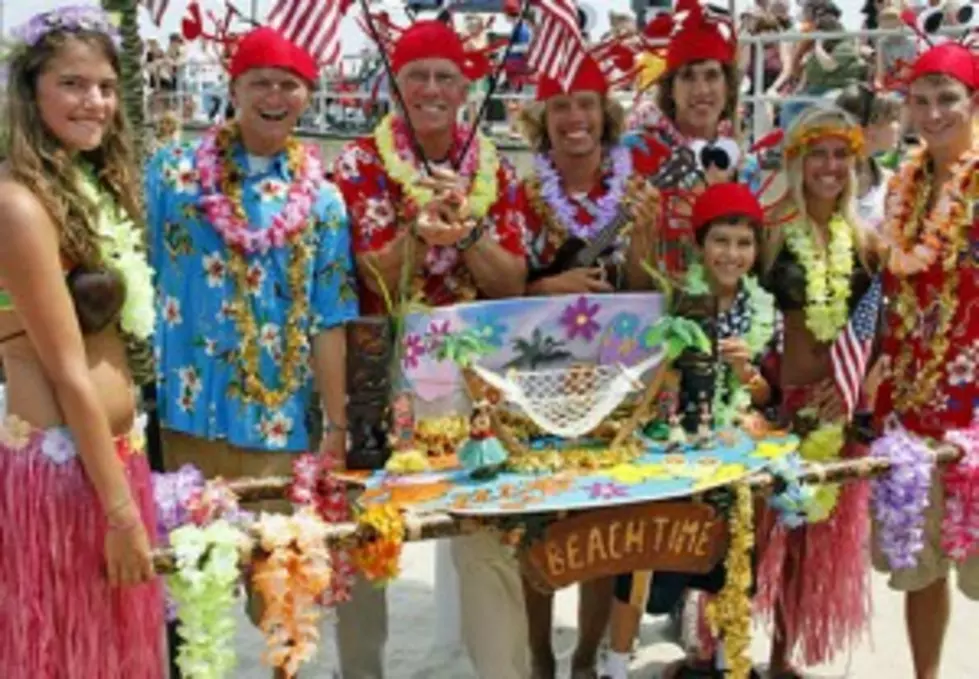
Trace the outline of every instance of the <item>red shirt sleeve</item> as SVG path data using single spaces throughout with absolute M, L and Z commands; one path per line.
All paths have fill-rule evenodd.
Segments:
M 353 250 L 357 254 L 379 250 L 394 239 L 397 233 L 395 202 L 398 198 L 390 194 L 395 187 L 386 178 L 378 155 L 371 139 L 363 138 L 348 144 L 334 162 L 333 172 L 335 181 L 346 203 L 350 221 Z
M 514 169 L 509 162 L 501 157 L 497 173 L 498 189 L 498 198 L 489 211 L 488 216 L 491 221 L 491 232 L 493 237 L 504 249 L 513 254 L 522 257 L 526 256 L 526 219 L 520 203 L 519 186 Z

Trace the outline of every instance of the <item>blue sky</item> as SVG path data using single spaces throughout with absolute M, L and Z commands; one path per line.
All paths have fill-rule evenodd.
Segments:
M 28 2 L 21 0 L 0 0 L 0 5 L 3 9 L 3 22 L 5 31 L 28 20 L 33 13 L 52 9 L 60 6 L 98 3 L 81 0 L 68 1 L 62 0 L 32 0 Z M 158 28 L 153 25 L 145 11 L 141 9 L 141 24 L 144 36 L 165 36 L 170 33 L 179 31 L 180 19 L 189 0 L 170 0 L 170 5 L 162 27 Z M 583 0 L 586 4 L 590 4 L 597 12 L 599 19 L 597 28 L 600 34 L 607 26 L 607 11 L 612 9 L 619 10 L 629 9 L 630 4 L 629 0 Z M 344 41 L 345 51 L 355 51 L 364 44 L 365 38 L 349 16 L 344 27 Z M 858 27 L 861 19 L 859 12 L 864 0 L 835 0 L 844 11 L 845 24 L 852 28 Z M 245 13 L 249 13 L 253 1 L 257 4 L 259 16 L 264 17 L 271 9 L 276 0 L 235 0 L 235 5 Z M 224 5 L 222 0 L 200 0 L 202 8 L 220 11 Z M 736 6 L 748 5 L 750 0 L 736 0 Z M 393 5 L 404 4 L 387 0 L 384 4 Z

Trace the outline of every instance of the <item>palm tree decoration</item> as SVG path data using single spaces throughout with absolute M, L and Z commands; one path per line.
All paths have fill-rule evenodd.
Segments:
M 513 341 L 513 349 L 517 356 L 505 365 L 505 369 L 527 369 L 534 370 L 541 366 L 558 362 L 572 358 L 572 353 L 565 348 L 565 342 L 544 336 L 539 328 L 534 328 L 530 340 L 518 338 Z
M 451 361 L 461 368 L 471 367 L 473 363 L 479 359 L 493 354 L 497 349 L 486 340 L 480 332 L 472 327 L 457 332 L 448 334 L 440 338 L 438 344 L 434 349 L 434 357 L 440 361 Z
M 142 64 L 143 45 L 139 33 L 138 15 L 139 5 L 138 0 L 101 0 L 101 5 L 104 10 L 118 16 L 119 29 L 122 40 L 121 60 L 122 72 L 122 89 L 125 112 L 135 134 L 133 142 L 138 159 L 142 159 L 145 145 L 144 140 L 145 121 Z

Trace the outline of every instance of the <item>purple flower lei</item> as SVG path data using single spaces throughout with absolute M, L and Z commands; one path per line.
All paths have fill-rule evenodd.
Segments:
M 536 174 L 540 181 L 541 195 L 546 204 L 550 207 L 554 217 L 570 236 L 583 239 L 591 238 L 602 231 L 615 217 L 622 201 L 627 181 L 633 172 L 631 153 L 627 147 L 619 145 L 613 148 L 610 153 L 612 173 L 607 193 L 596 202 L 598 214 L 591 224 L 585 225 L 578 222 L 576 217 L 577 209 L 569 200 L 563 188 L 560 175 L 548 156 L 538 153 L 534 160 Z
M 63 7 L 35 15 L 21 26 L 12 30 L 12 34 L 17 41 L 28 47 L 36 46 L 46 35 L 55 31 L 74 32 L 86 30 L 106 34 L 118 46 L 120 42 L 119 32 L 107 13 L 97 7 L 91 6 L 76 5 Z
M 923 546 L 924 534 L 924 513 L 929 504 L 929 493 L 934 463 L 934 458 L 928 446 L 920 439 L 895 424 L 870 447 L 870 456 L 890 461 L 893 466 L 889 472 L 877 478 L 872 484 L 872 498 L 874 514 L 879 526 L 878 535 L 881 549 L 893 569 L 913 568 L 917 562 L 917 556 Z

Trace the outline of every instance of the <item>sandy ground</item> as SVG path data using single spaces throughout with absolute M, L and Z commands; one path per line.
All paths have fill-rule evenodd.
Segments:
M 475 679 L 475 675 L 463 653 L 438 645 L 433 633 L 437 625 L 433 590 L 435 563 L 434 543 L 416 543 L 406 548 L 403 560 L 403 575 L 389 590 L 391 617 L 386 663 L 388 679 Z M 874 576 L 874 613 L 872 635 L 849 659 L 844 658 L 834 666 L 814 668 L 805 675 L 812 679 L 834 679 L 846 677 L 874 679 L 911 679 L 911 662 L 905 639 L 901 597 L 888 591 L 884 579 Z M 942 679 L 979 679 L 979 654 L 973 644 L 979 644 L 979 604 L 971 604 L 957 593 L 953 601 L 953 614 L 945 652 Z M 642 631 L 642 643 L 632 665 L 631 679 L 651 679 L 658 677 L 663 666 L 680 655 L 677 647 L 663 640 L 663 619 L 647 618 Z M 567 676 L 567 661 L 574 643 L 577 597 L 575 587 L 558 594 L 556 608 L 555 650 L 564 659 L 562 679 Z M 235 677 L 257 679 L 272 676 L 259 661 L 263 642 L 260 636 L 242 617 L 238 639 L 239 667 Z M 314 664 L 300 676 L 332 679 L 335 669 L 332 633 L 328 631 Z M 760 668 L 768 654 L 768 638 L 758 629 L 753 642 L 753 655 Z

